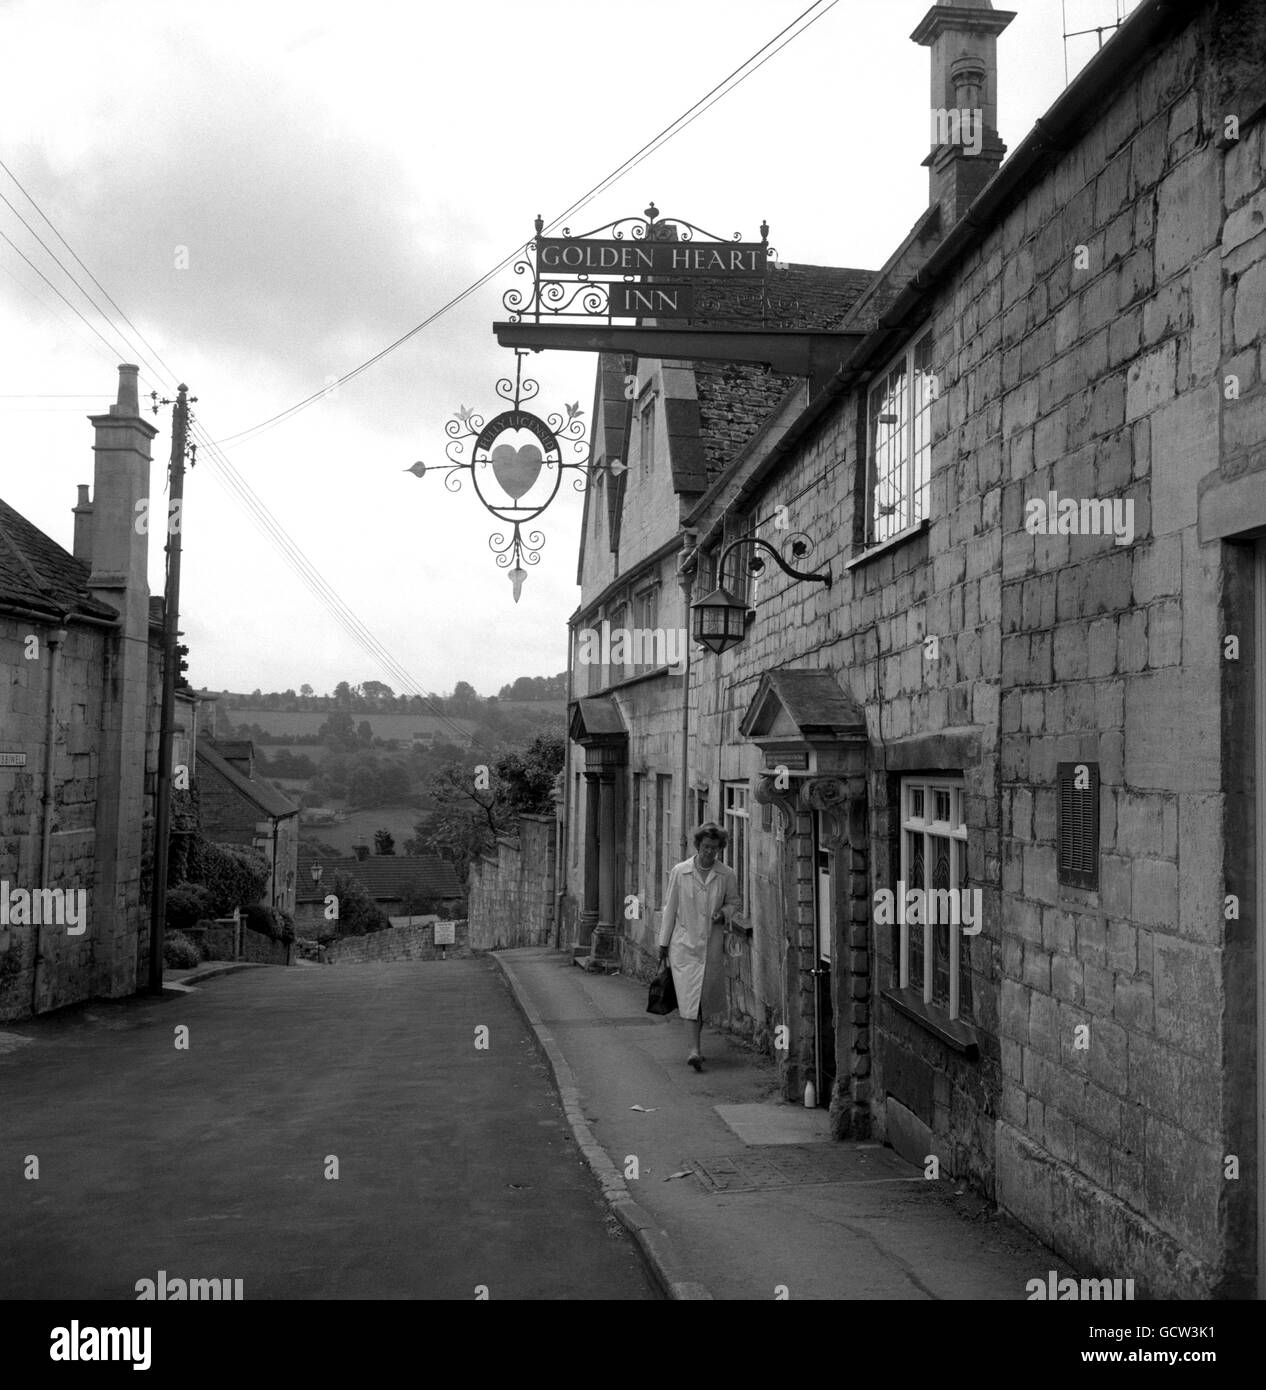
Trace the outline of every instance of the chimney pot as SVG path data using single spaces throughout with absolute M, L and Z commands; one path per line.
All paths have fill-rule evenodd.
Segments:
M 92 561 L 92 523 L 93 507 L 89 497 L 89 484 L 77 484 L 78 498 L 76 506 L 72 509 L 74 518 L 73 537 L 73 554 L 75 559 L 91 566 Z
M 139 367 L 132 364 L 119 364 L 119 375 L 118 398 L 112 413 L 116 414 L 136 416 L 140 413 L 138 393 L 138 385 Z

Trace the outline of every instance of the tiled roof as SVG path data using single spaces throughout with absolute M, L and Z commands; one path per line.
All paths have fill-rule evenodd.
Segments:
M 225 759 L 206 735 L 199 735 L 196 757 L 204 770 L 208 768 L 225 780 L 240 794 L 252 802 L 271 818 L 283 818 L 297 814 L 299 808 L 272 787 L 261 781 L 246 776 L 241 770 Z
M 767 372 L 756 364 L 695 361 L 693 366 L 698 394 L 701 430 L 709 483 L 737 455 L 790 390 L 802 384 L 802 378 Z M 769 272 L 769 327 L 836 328 L 875 278 L 873 271 L 806 265 L 788 265 L 785 270 Z M 725 317 L 715 319 L 716 326 L 750 321 L 754 327 L 760 321 L 761 303 L 750 288 L 733 289 L 709 283 L 705 292 L 724 304 Z
M 785 716 L 802 736 L 838 736 L 843 733 L 866 729 L 865 715 L 855 699 L 842 687 L 832 672 L 820 669 L 782 668 L 763 673 L 757 692 L 740 722 L 740 732 L 748 738 L 767 732 Z
M 59 617 L 64 614 L 80 614 L 108 619 L 118 619 L 118 611 L 86 594 L 89 567 L 76 559 L 0 498 L 0 605 L 18 605 Z
M 298 901 L 320 901 L 330 889 L 335 873 L 342 873 L 362 884 L 376 901 L 400 900 L 410 888 L 420 895 L 436 898 L 459 898 L 463 893 L 452 863 L 433 855 L 415 856 L 371 856 L 364 859 L 316 855 L 300 850 L 298 862 L 296 896 Z M 324 871 L 319 886 L 313 886 L 310 870 L 315 861 Z

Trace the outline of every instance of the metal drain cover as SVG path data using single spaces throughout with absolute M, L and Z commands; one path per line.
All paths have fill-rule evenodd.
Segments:
M 715 1194 L 843 1182 L 902 1181 L 905 1173 L 894 1172 L 883 1150 L 862 1150 L 849 1146 L 811 1144 L 807 1145 L 779 1145 L 775 1150 L 765 1147 L 758 1151 L 748 1150 L 733 1154 L 688 1160 L 694 1175 L 708 1192 Z

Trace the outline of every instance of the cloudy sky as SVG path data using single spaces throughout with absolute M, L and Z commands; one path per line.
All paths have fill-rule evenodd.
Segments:
M 566 666 L 565 619 L 575 606 L 580 499 L 563 493 L 542 519 L 547 542 L 516 604 L 487 544 L 493 524 L 465 484 L 460 495 L 404 471 L 413 461 L 444 462 L 444 423 L 463 404 L 492 413 L 494 381 L 514 365 L 490 332 L 515 277 L 506 270 L 353 381 L 284 421 L 235 440 L 358 366 L 438 311 L 531 237 L 533 216 L 556 218 L 801 15 L 801 36 L 569 219 L 574 234 L 641 211 L 649 202 L 717 233 L 755 239 L 763 217 L 783 260 L 877 269 L 927 203 L 928 53 L 908 40 L 929 0 L 466 0 L 461 3 L 134 0 L 0 0 L 0 159 L 135 327 L 124 322 L 2 169 L 0 191 L 111 316 L 105 321 L 4 203 L 0 201 L 0 495 L 69 549 L 75 484 L 92 480 L 90 414 L 113 398 L 119 361 L 141 362 L 143 391 L 189 382 L 200 427 L 388 657 L 386 667 L 366 653 L 251 520 L 223 465 L 206 448 L 186 484 L 182 613 L 194 684 L 251 691 L 384 678 L 393 688 L 447 691 L 464 679 L 485 695 L 518 676 L 549 674 Z M 1061 0 L 1012 0 L 1018 16 L 1000 40 L 1000 134 L 1012 149 L 1065 86 Z M 575 400 L 591 414 L 595 358 L 549 351 L 529 358 L 541 414 Z M 1135 0 L 1066 0 L 1069 29 L 1109 23 Z M 1094 36 L 1069 43 L 1071 75 L 1094 53 Z M 154 538 L 150 588 L 162 591 L 162 553 Z M 154 457 L 166 461 L 170 422 L 162 415 Z M 86 318 L 86 325 L 18 253 L 22 251 Z

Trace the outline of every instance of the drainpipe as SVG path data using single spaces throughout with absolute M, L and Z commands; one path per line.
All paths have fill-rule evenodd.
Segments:
M 39 888 L 50 888 L 52 819 L 55 802 L 54 765 L 55 757 L 57 696 L 59 684 L 61 648 L 68 635 L 65 625 L 49 632 L 45 639 L 50 655 L 46 691 L 45 736 L 43 751 Z M 32 1015 L 37 1011 L 40 964 L 41 960 L 40 939 L 41 926 L 35 925 L 35 955 L 32 976 Z M 63 625 L 67 620 L 67 615 L 62 618 Z

